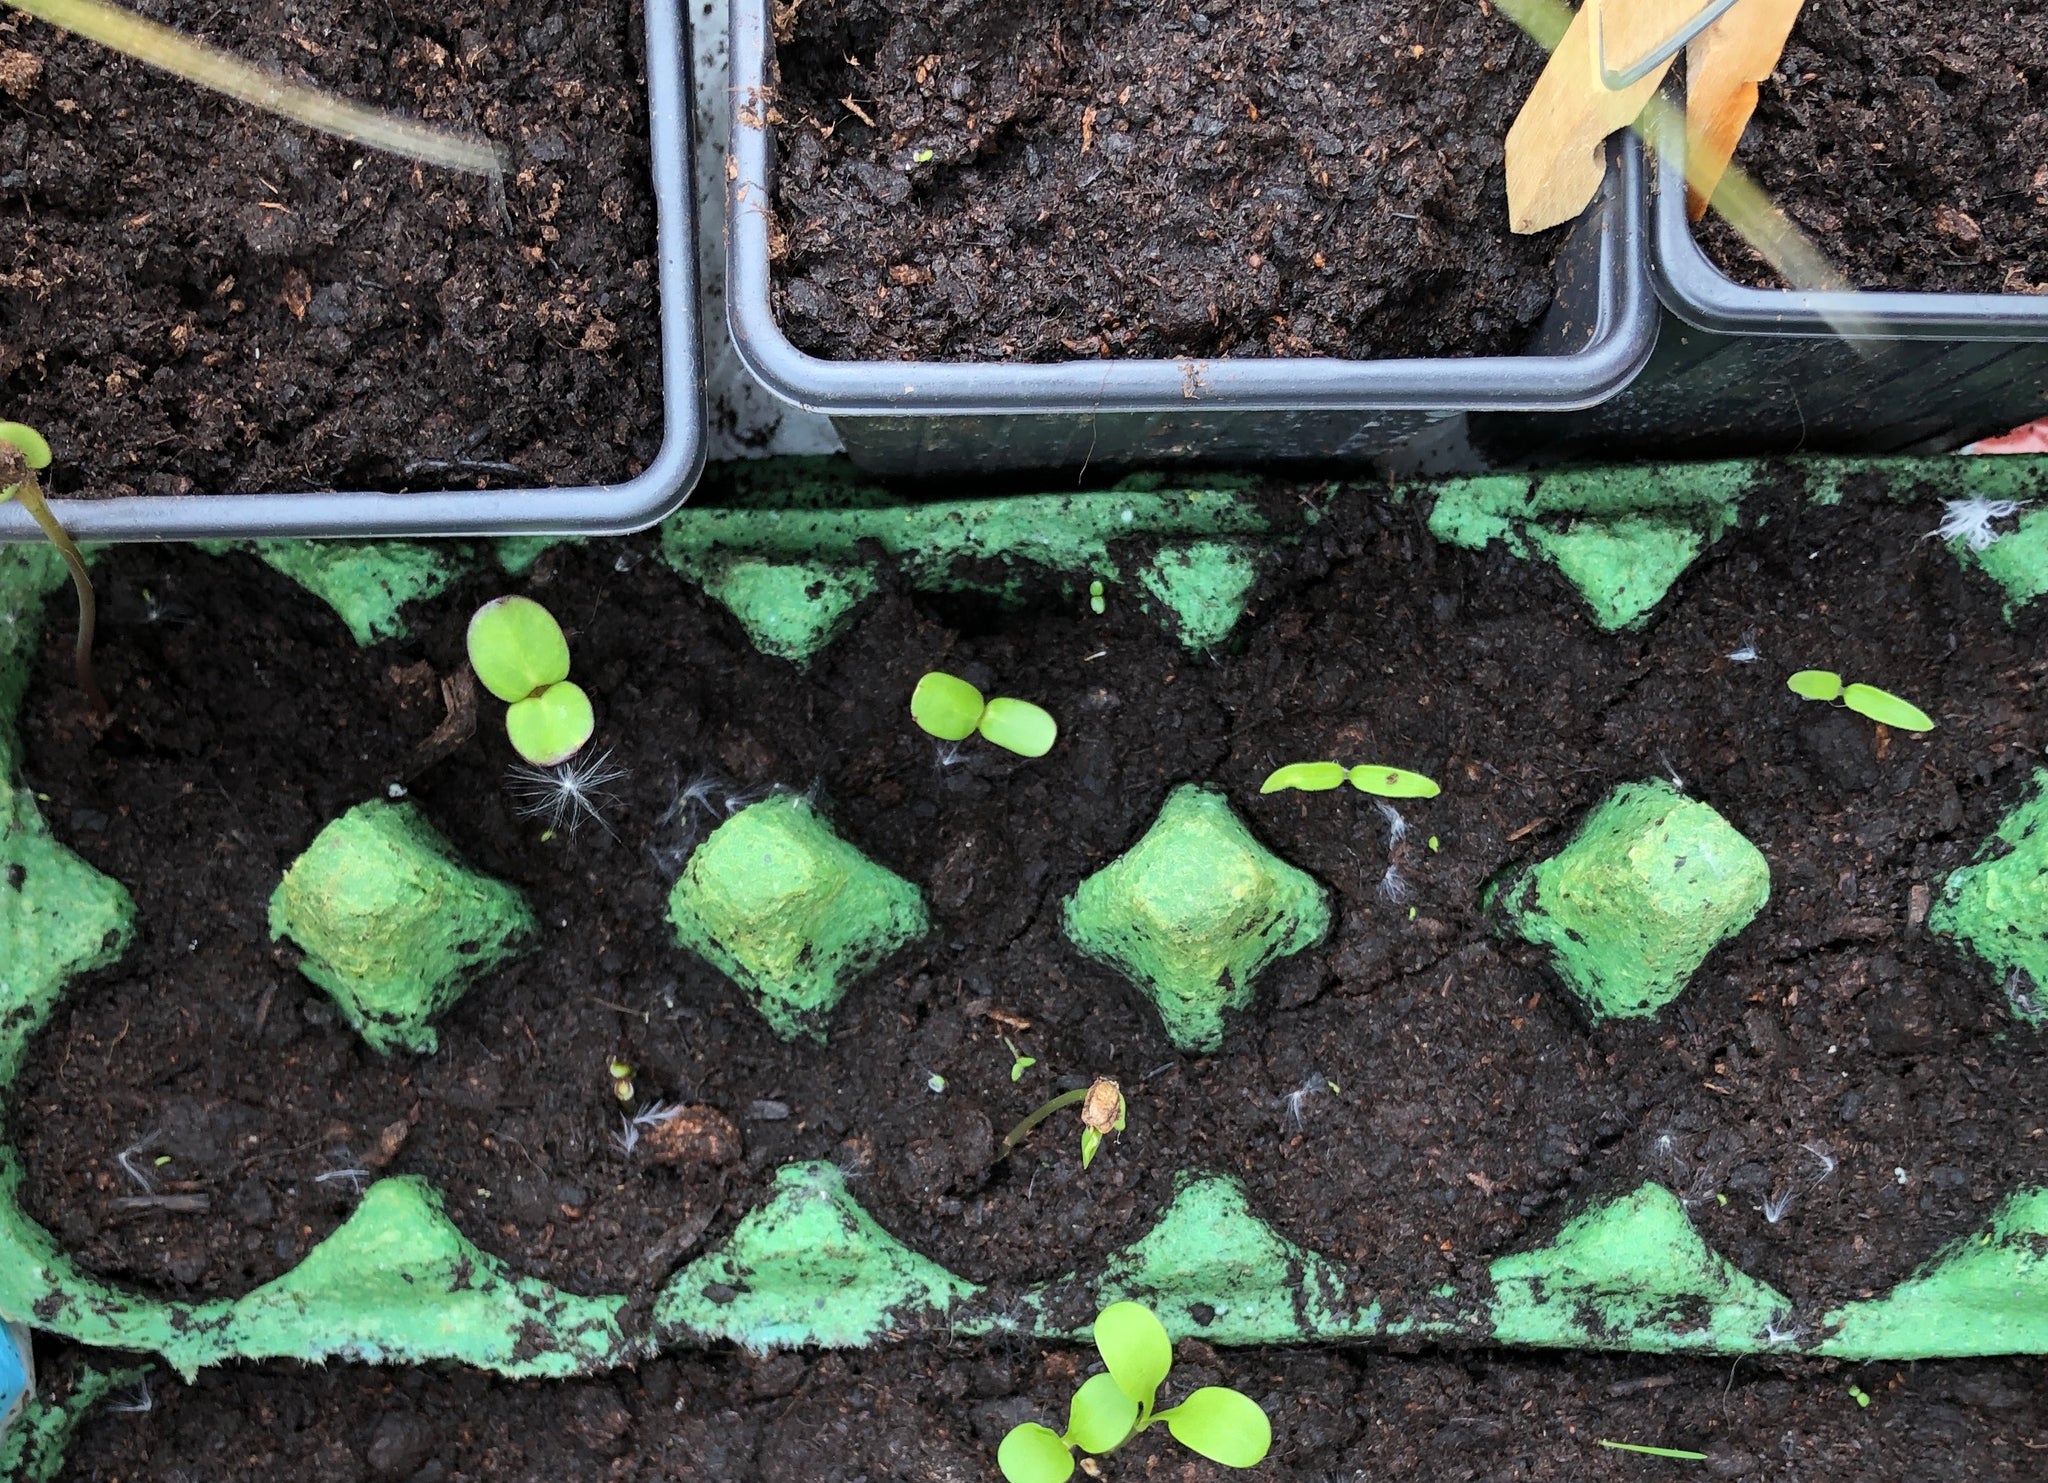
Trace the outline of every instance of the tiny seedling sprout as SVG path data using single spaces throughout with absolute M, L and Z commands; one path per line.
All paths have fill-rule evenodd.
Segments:
M 978 731 L 986 741 L 1022 756 L 1034 758 L 1047 754 L 1057 738 L 1057 723 L 1045 709 L 1026 701 L 1005 697 L 985 701 L 980 691 L 963 679 L 937 671 L 924 674 L 911 695 L 912 718 L 922 730 L 944 742 L 958 742 Z
M 484 604 L 471 619 L 467 636 L 468 658 L 479 679 L 494 696 L 507 703 L 506 728 L 513 747 L 531 765 L 546 769 L 566 761 L 588 741 L 595 727 L 591 703 L 584 690 L 569 681 L 570 659 L 566 638 L 553 616 L 543 606 L 524 597 L 508 596 Z
M 1102 615 L 1106 609 L 1104 586 L 1100 579 L 1091 580 L 1089 591 L 1090 605 L 1093 614 Z
M 613 1093 L 620 1103 L 630 1103 L 635 1094 L 635 1068 L 622 1058 L 614 1058 L 608 1064 L 606 1069 L 611 1079 Z
M 1010 1073 L 1010 1078 L 1013 1083 L 1020 1081 L 1023 1074 L 1037 1063 L 1037 1058 L 1023 1054 L 1008 1036 L 1003 1036 L 1003 1042 L 1010 1051 L 1013 1057 Z
M 82 553 L 44 500 L 36 474 L 50 466 L 53 454 L 46 440 L 32 428 L 16 422 L 0 421 L 0 504 L 12 499 L 22 505 L 63 559 L 76 591 L 79 615 L 78 633 L 74 651 L 75 679 L 97 715 L 106 716 L 109 708 L 95 678 L 91 657 L 96 623 L 95 595 Z
M 1073 1089 L 1055 1096 L 1030 1113 L 1005 1136 L 997 1155 L 998 1160 L 1008 1156 L 1029 1133 L 1049 1117 L 1065 1108 L 1080 1104 L 1082 1129 L 1080 1145 L 1084 1170 L 1089 1167 L 1106 1134 L 1123 1131 L 1126 1125 L 1127 1106 L 1118 1083 L 1109 1077 L 1098 1077 L 1087 1087 Z
M 1922 710 L 1901 698 L 1876 687 L 1861 683 L 1844 685 L 1839 673 L 1805 669 L 1788 678 L 1788 688 L 1805 699 L 1827 702 L 1839 701 L 1848 708 L 1880 724 L 1899 730 L 1915 732 L 1931 731 L 1936 723 Z
M 1333 761 L 1286 764 L 1272 772 L 1261 785 L 1260 792 L 1266 794 L 1289 789 L 1313 792 L 1333 790 L 1347 781 L 1357 790 L 1385 798 L 1434 798 L 1441 792 L 1440 785 L 1424 775 L 1403 769 L 1371 764 L 1346 767 Z
M 1696 1461 L 1708 1461 L 1708 1454 L 1701 1452 L 1619 1442 L 1601 1438 L 1597 1445 L 1606 1449 L 1677 1460 Z
M 1074 1447 L 1097 1456 L 1111 1452 L 1162 1420 L 1174 1438 L 1201 1456 L 1227 1467 L 1242 1469 L 1255 1467 L 1271 1449 L 1271 1423 L 1252 1399 L 1227 1387 L 1201 1387 L 1176 1406 L 1155 1411 L 1158 1390 L 1170 1371 L 1173 1359 L 1171 1339 L 1158 1317 L 1140 1303 L 1120 1302 L 1101 1310 L 1092 1333 L 1107 1370 L 1086 1380 L 1071 1400 L 1067 1428 L 1063 1434 L 1034 1422 L 1021 1423 L 1006 1435 L 998 1451 L 998 1464 L 1007 1483 L 1063 1483 L 1075 1473 Z

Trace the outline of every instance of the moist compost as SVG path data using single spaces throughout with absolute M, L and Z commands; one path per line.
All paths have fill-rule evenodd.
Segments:
M 1523 238 L 1509 232 L 1502 166 L 1504 136 L 1543 63 L 1543 49 L 1486 7 L 1429 0 L 1362 0 L 1362 4 L 1110 3 L 1076 6 L 1057 0 L 814 0 L 777 9 L 775 311 L 796 346 L 822 358 L 1043 362 L 1095 357 L 1308 356 L 1375 358 L 1509 354 L 1521 348 L 1551 303 L 1558 232 Z
M 1736 158 L 1857 288 L 2035 295 L 2048 293 L 2048 9 L 2040 0 L 2012 0 L 1986 5 L 1964 0 L 1807 0 L 1777 71 L 1762 85 L 1760 105 Z M 1783 282 L 1716 217 L 1702 226 L 1702 242 L 1723 271 L 1754 287 L 1783 287 Z
M 31 1048 L 8 1112 L 26 1207 L 89 1271 L 165 1293 L 233 1295 L 290 1269 L 380 1173 L 425 1175 L 465 1233 L 512 1268 L 578 1292 L 646 1294 L 721 1238 L 790 1159 L 833 1160 L 888 1230 L 972 1280 L 1018 1282 L 1090 1270 L 1157 1220 L 1182 1169 L 1233 1174 L 1280 1233 L 1347 1266 L 1391 1314 L 1443 1281 L 1482 1286 L 1492 1258 L 1548 1239 L 1567 1215 L 1653 1179 L 1681 1194 L 1704 1240 L 1809 1313 L 1887 1288 L 2048 1170 L 2040 1035 L 2014 1024 L 1994 973 L 1920 925 L 1917 907 L 2023 797 L 2039 757 L 2048 657 L 2040 612 L 2007 625 L 1996 589 L 1925 538 L 1931 512 L 1751 501 L 1749 525 L 1707 554 L 1643 633 L 1604 635 L 1548 565 L 1435 546 L 1417 509 L 1363 493 L 1275 489 L 1272 511 L 1326 506 L 1299 544 L 1274 547 L 1253 610 L 1224 650 L 1190 655 L 1119 585 L 1101 618 L 1072 595 L 1033 591 L 1021 608 L 918 595 L 893 576 L 807 672 L 755 653 L 731 617 L 659 562 L 651 537 L 553 549 L 526 579 L 480 578 L 411 613 L 414 636 L 358 650 L 325 607 L 249 556 L 124 546 L 101 557 L 101 676 L 116 715 L 95 731 L 70 681 L 68 593 L 55 594 L 23 719 L 25 774 L 57 836 L 134 892 L 140 932 L 120 964 L 75 983 Z M 1657 1020 L 1589 1026 L 1534 949 L 1500 937 L 1478 898 L 1498 871 L 1553 854 L 1615 785 L 1670 775 L 1721 811 L 1771 862 L 1772 901 Z M 473 866 L 527 893 L 543 936 L 440 1017 L 437 1055 L 374 1054 L 266 935 L 265 905 L 282 872 L 330 818 L 402 788 Z M 1331 940 L 1270 970 L 1214 1056 L 1176 1053 L 1141 994 L 1065 940 L 1059 902 L 1145 831 L 1176 784 L 1218 783 L 1267 845 L 1335 893 Z M 727 811 L 778 786 L 809 791 L 847 840 L 925 890 L 934 929 L 851 991 L 822 1046 L 780 1041 L 730 981 L 677 946 L 664 906 L 679 860 Z M 423 767 L 477 600 L 530 590 L 568 625 L 578 676 L 602 708 L 597 746 L 628 772 L 600 826 L 554 830 L 513 810 L 499 713 L 487 700 L 474 739 Z M 949 753 L 908 724 L 906 697 L 932 667 L 1047 705 L 1063 726 L 1053 754 L 1030 762 L 973 742 Z M 739 1160 L 662 1165 L 620 1152 L 612 1059 L 635 1067 L 635 1099 L 709 1107 L 737 1129 Z M 1364 795 L 1257 794 L 1278 763 L 1328 756 L 1409 766 L 1444 780 L 1443 797 L 1406 806 L 1403 842 Z M 1082 1173 L 1075 1122 L 1048 1123 L 998 1166 L 995 1141 L 1039 1101 L 1105 1073 L 1129 1090 L 1130 1126 Z M 1928 737 L 1894 735 L 1785 691 L 1786 671 L 1822 664 L 1911 698 L 1940 721 Z M 143 1182 L 206 1199 L 204 1212 L 118 1208 Z
M 567 7 L 531 0 L 445 10 L 413 0 L 372 7 L 279 7 L 236 0 L 192 11 L 147 0 L 136 8 L 261 64 L 373 106 L 488 135 L 513 149 L 513 166 L 498 183 L 394 158 L 277 120 L 17 15 L 0 22 L 0 407 L 46 434 L 58 454 L 50 487 L 76 497 L 337 488 L 432 489 L 624 480 L 653 460 L 661 435 L 655 248 L 639 6 L 622 0 Z
M 1093 1352 L 1002 1344 L 898 1347 L 870 1353 L 684 1356 L 589 1381 L 508 1383 L 477 1373 L 275 1366 L 207 1371 L 190 1387 L 156 1376 L 150 1414 L 101 1414 L 88 1421 L 73 1448 L 65 1480 L 413 1479 L 415 1483 L 601 1477 L 701 1483 L 915 1483 L 995 1478 L 994 1449 L 1019 1420 L 1058 1421 Z M 1251 1475 L 1196 1460 L 1156 1429 L 1100 1464 L 1104 1478 L 1207 1483 L 1250 1477 L 1266 1483 L 1351 1483 L 1354 1479 L 1624 1483 L 1656 1478 L 1824 1478 L 1832 1482 L 2035 1479 L 2048 1437 L 2048 1366 L 2041 1361 L 1857 1366 L 1590 1356 L 1386 1356 L 1355 1351 L 1215 1350 L 1191 1340 L 1179 1345 L 1168 1395 L 1208 1382 L 1241 1388 L 1274 1418 L 1274 1453 Z M 1602 1439 L 1702 1452 L 1706 1462 L 1667 1461 L 1601 1449 Z

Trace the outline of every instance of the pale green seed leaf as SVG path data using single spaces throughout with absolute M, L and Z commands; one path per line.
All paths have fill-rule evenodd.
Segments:
M 998 1466 L 1008 1483 L 1065 1483 L 1075 1470 L 1075 1462 L 1069 1447 L 1056 1433 L 1037 1423 L 1024 1423 L 1010 1430 L 998 1448 Z
M 542 693 L 516 702 L 507 710 L 507 731 L 513 747 L 528 762 L 541 767 L 552 766 L 568 759 L 588 741 L 595 727 L 592 705 L 582 688 L 566 681 L 548 686 Z
M 966 681 L 942 672 L 928 672 L 917 684 L 910 702 L 913 719 L 922 730 L 944 741 L 960 741 L 973 734 L 983 715 L 984 703 L 981 693 Z
M 1095 1342 L 1112 1376 L 1123 1393 L 1141 1406 L 1149 1406 L 1172 1365 L 1172 1344 L 1162 1323 L 1149 1309 L 1138 1303 L 1126 1301 L 1113 1304 L 1099 1314 L 1093 1329 Z
M 1842 698 L 1847 707 L 1879 723 L 1899 730 L 1922 732 L 1934 730 L 1935 722 L 1916 706 L 1890 693 L 1872 686 L 1858 683 L 1847 686 L 1842 693 Z
M 1832 701 L 1844 695 L 1841 677 L 1835 672 L 1812 670 L 1805 670 L 1793 674 L 1788 680 L 1788 688 L 1803 698 L 1820 701 Z
M 31 427 L 17 422 L 0 421 L 0 440 L 12 445 L 19 451 L 30 470 L 38 471 L 48 468 L 52 460 L 52 451 L 43 436 Z
M 1312 792 L 1327 791 L 1341 786 L 1346 776 L 1346 769 L 1339 763 L 1326 761 L 1285 765 L 1271 773 L 1265 780 L 1260 789 L 1261 795 L 1289 789 Z
M 1098 1151 L 1102 1140 L 1102 1134 L 1094 1128 L 1083 1128 L 1080 1139 L 1081 1159 L 1083 1170 L 1087 1169 Z
M 567 678 L 571 667 L 567 641 L 558 623 L 544 607 L 528 598 L 510 595 L 485 604 L 473 615 L 466 634 L 469 662 L 488 691 L 502 702 L 514 703 Z
M 1057 737 L 1057 724 L 1050 714 L 1036 704 L 1012 698 L 999 697 L 990 701 L 980 718 L 979 730 L 982 736 L 993 744 L 1029 758 L 1041 757 L 1049 751 Z
M 1246 1395 L 1224 1387 L 1202 1387 L 1177 1406 L 1158 1415 L 1179 1442 L 1210 1460 L 1234 1468 L 1252 1468 L 1266 1456 L 1271 1444 L 1271 1424 L 1262 1409 Z
M 1380 797 L 1424 799 L 1436 797 L 1441 793 L 1440 786 L 1430 778 L 1415 772 L 1377 765 L 1361 765 L 1350 769 L 1349 780 L 1354 788 Z
M 1091 1453 L 1100 1454 L 1114 1450 L 1130 1437 L 1139 1413 L 1139 1404 L 1124 1393 L 1113 1376 L 1105 1373 L 1093 1376 L 1083 1384 L 1071 1403 L 1066 1440 Z

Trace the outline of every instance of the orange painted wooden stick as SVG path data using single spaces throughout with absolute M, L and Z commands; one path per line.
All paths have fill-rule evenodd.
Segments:
M 1686 166 L 1689 216 L 1696 221 L 1703 217 L 1714 192 L 1733 157 L 1759 99 L 1759 85 L 1776 67 L 1805 0 L 1742 0 L 1692 42 L 1688 50 Z

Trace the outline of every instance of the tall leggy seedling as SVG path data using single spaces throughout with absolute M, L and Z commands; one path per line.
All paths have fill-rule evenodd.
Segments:
M 44 501 L 36 475 L 52 463 L 52 452 L 46 440 L 33 429 L 19 423 L 0 421 L 0 503 L 12 499 L 21 504 L 65 561 L 78 596 L 79 624 L 74 657 L 76 680 L 97 713 L 105 715 L 109 708 L 96 681 L 91 658 L 96 621 L 96 606 L 93 588 L 82 554 Z

